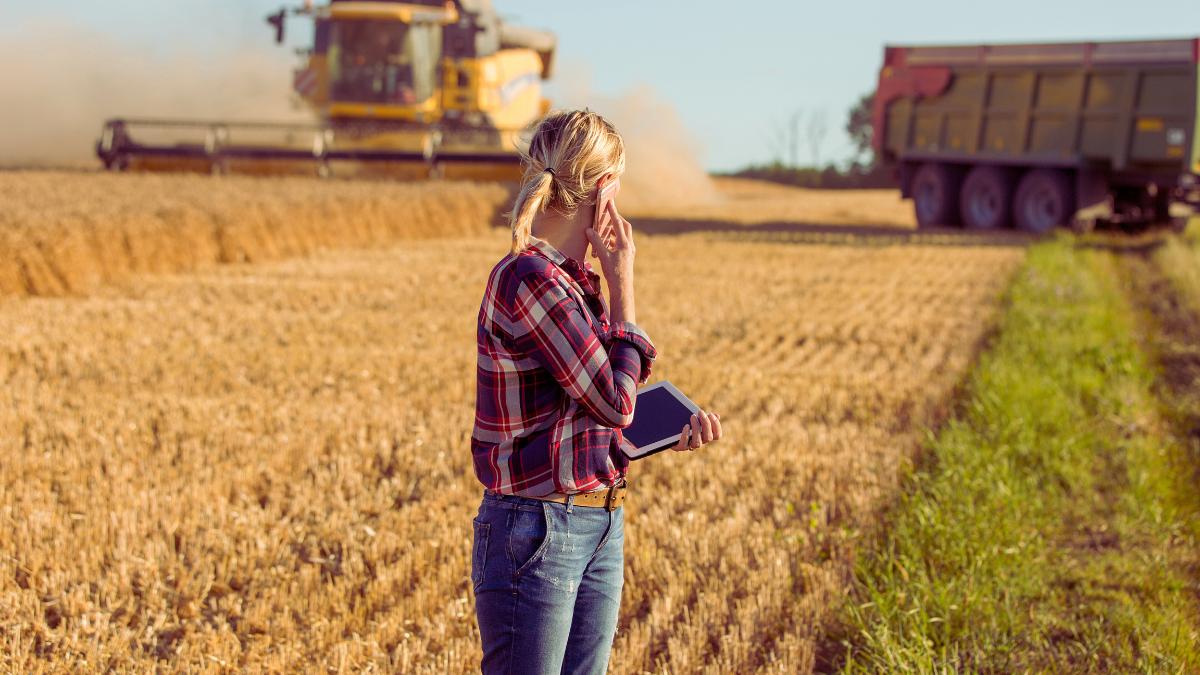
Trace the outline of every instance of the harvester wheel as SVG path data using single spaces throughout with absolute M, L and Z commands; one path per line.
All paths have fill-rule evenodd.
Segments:
M 927 163 L 920 166 L 913 176 L 910 188 L 914 204 L 918 226 L 925 227 L 935 225 L 950 225 L 957 224 L 959 191 L 960 180 L 958 172 L 945 164 Z
M 1039 169 L 1027 173 L 1020 181 L 1014 200 L 1014 213 L 1017 226 L 1023 230 L 1035 233 L 1046 233 L 1060 225 L 1066 224 L 1075 212 L 1074 196 L 1070 181 L 1064 172 L 1050 169 Z
M 1009 225 L 1011 218 L 1011 208 L 1013 181 L 1009 172 L 999 167 L 987 166 L 978 166 L 971 169 L 964 181 L 960 195 L 960 212 L 963 224 L 970 229 L 995 229 Z

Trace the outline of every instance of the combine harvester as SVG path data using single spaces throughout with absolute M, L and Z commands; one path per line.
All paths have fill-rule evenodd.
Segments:
M 327 176 L 508 180 L 518 178 L 521 134 L 547 112 L 550 103 L 541 96 L 541 81 L 550 78 L 556 43 L 553 34 L 504 24 L 487 0 L 332 0 L 326 5 L 283 9 L 268 17 L 278 43 L 283 43 L 288 15 L 313 18 L 315 26 L 312 48 L 301 52 L 307 63 L 294 73 L 293 89 L 320 121 L 309 124 L 180 120 L 114 119 L 107 121 L 95 149 L 108 170 L 179 171 L 271 175 L 300 173 Z

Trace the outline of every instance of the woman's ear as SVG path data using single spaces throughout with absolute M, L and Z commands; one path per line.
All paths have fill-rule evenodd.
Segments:
M 619 183 L 620 179 L 617 174 L 610 173 L 603 176 L 603 185 L 608 186 L 615 182 L 619 184 L 615 186 L 613 194 L 614 199 L 621 190 Z

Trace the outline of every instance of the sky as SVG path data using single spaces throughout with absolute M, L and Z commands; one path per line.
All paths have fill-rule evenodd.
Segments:
M 853 149 L 843 130 L 847 111 L 861 95 L 873 90 L 885 44 L 1127 39 L 1200 36 L 1200 5 L 1194 0 L 1006 0 L 997 3 L 944 0 L 810 2 L 803 0 L 724 1 L 692 0 L 609 0 L 603 3 L 568 0 L 494 0 L 501 15 L 517 23 L 553 30 L 559 38 L 557 79 L 548 85 L 548 97 L 593 92 L 598 98 L 619 96 L 643 86 L 651 88 L 664 105 L 672 105 L 708 169 L 727 170 L 769 161 L 779 154 L 778 130 L 797 112 L 804 130 L 814 118 L 823 119 L 827 132 L 816 148 L 803 140 L 799 155 L 801 164 L 847 161 Z M 286 83 L 297 59 L 288 48 L 276 46 L 263 16 L 280 6 L 279 0 L 48 0 L 0 8 L 0 40 L 13 31 L 45 30 L 59 21 L 99 34 L 145 54 L 150 60 L 236 51 L 280 62 L 279 79 Z M 290 23 L 289 47 L 303 46 L 311 37 L 311 26 L 302 19 Z

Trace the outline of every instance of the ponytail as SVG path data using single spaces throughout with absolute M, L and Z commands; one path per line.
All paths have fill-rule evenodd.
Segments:
M 525 250 L 529 245 L 532 234 L 532 226 L 535 216 L 544 210 L 549 203 L 553 184 L 554 176 L 552 171 L 546 170 L 537 173 L 533 178 L 525 182 L 515 202 L 511 217 L 511 226 L 513 235 L 511 253 L 517 254 Z
M 512 232 L 512 254 L 516 255 L 526 250 L 532 237 L 532 229 L 535 218 L 549 207 L 565 217 L 573 216 L 581 206 L 591 203 L 598 182 L 605 174 L 619 176 L 625 169 L 624 143 L 612 124 L 596 113 L 584 110 L 552 113 L 540 121 L 531 138 L 528 150 L 521 153 L 525 172 L 521 188 L 510 216 Z

